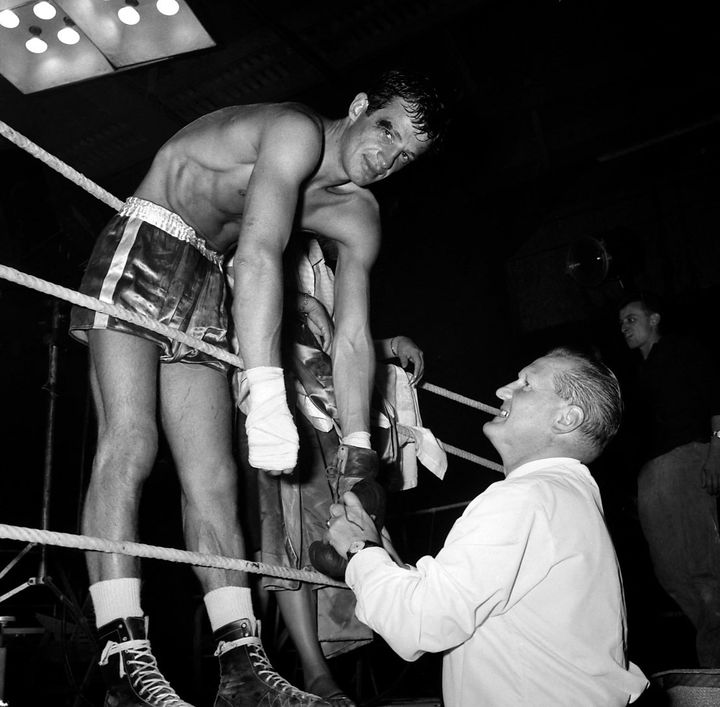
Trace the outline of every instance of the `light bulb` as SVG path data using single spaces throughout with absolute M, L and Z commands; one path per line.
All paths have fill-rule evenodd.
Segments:
M 25 42 L 26 49 L 32 53 L 40 54 L 46 51 L 48 47 L 47 43 L 38 36 L 33 36 Z
M 162 14 L 168 16 L 172 16 L 178 13 L 180 6 L 176 0 L 157 0 L 156 5 L 158 11 Z
M 140 16 L 135 8 L 137 5 L 137 0 L 126 0 L 126 4 L 118 10 L 118 17 L 123 24 L 132 25 L 137 24 L 140 20 Z
M 72 27 L 67 26 L 59 30 L 57 34 L 59 41 L 67 45 L 73 45 L 78 43 L 80 39 L 79 33 Z
M 19 17 L 11 10 L 7 9 L 0 12 L 0 26 L 10 29 L 17 27 L 19 24 Z
M 33 12 L 38 18 L 46 20 L 52 19 L 56 14 L 56 10 L 54 6 L 49 2 L 44 0 L 38 3 L 33 6 Z

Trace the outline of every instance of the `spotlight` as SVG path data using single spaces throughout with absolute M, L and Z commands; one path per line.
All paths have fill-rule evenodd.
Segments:
M 137 10 L 135 9 L 138 5 L 138 0 L 125 0 L 125 5 L 117 11 L 118 17 L 123 24 L 132 25 L 137 24 L 140 20 L 140 16 Z
M 0 26 L 10 29 L 15 28 L 19 25 L 19 17 L 11 10 L 7 9 L 0 12 Z
M 44 0 L 39 2 L 33 6 L 33 12 L 39 19 L 48 20 L 54 18 L 56 14 L 56 10 L 54 6 L 49 2 Z
M 64 16 L 63 20 L 66 26 L 59 30 L 57 34 L 59 41 L 67 45 L 73 45 L 78 43 L 80 39 L 80 35 L 75 28 L 75 25 L 71 19 Z
M 168 16 L 172 16 L 178 13 L 180 6 L 176 0 L 157 0 L 156 5 L 158 11 L 162 14 Z
M 46 51 L 48 47 L 47 43 L 40 38 L 41 30 L 38 26 L 34 26 L 29 27 L 29 31 L 33 36 L 25 42 L 25 46 L 30 53 L 40 54 Z

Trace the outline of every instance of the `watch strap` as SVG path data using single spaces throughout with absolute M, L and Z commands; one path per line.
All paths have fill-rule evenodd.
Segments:
M 374 541 L 368 540 L 364 540 L 358 542 L 358 541 L 351 543 L 350 547 L 346 553 L 349 560 L 362 550 L 371 547 L 382 547 L 382 545 Z

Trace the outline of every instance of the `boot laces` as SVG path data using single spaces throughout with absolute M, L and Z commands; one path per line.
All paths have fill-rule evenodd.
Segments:
M 119 654 L 119 663 L 120 677 L 127 676 L 133 688 L 137 691 L 138 695 L 149 703 L 158 707 L 193 707 L 180 698 L 159 670 L 155 657 L 151 651 L 150 643 L 146 638 L 119 643 L 108 641 L 101 656 L 100 665 L 107 664 L 109 657 L 115 654 Z

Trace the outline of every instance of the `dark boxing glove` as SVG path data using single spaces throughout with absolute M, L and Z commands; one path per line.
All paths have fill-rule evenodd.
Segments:
M 378 472 L 378 457 L 374 450 L 346 445 L 341 445 L 338 450 L 336 471 L 337 475 L 336 495 L 339 503 L 344 493 L 351 490 L 355 493 L 364 509 L 374 520 L 378 533 L 384 524 L 386 505 L 386 492 L 376 480 Z M 314 541 L 309 548 L 310 563 L 320 572 L 335 579 L 343 580 L 348 560 L 337 553 L 330 543 L 321 541 Z

